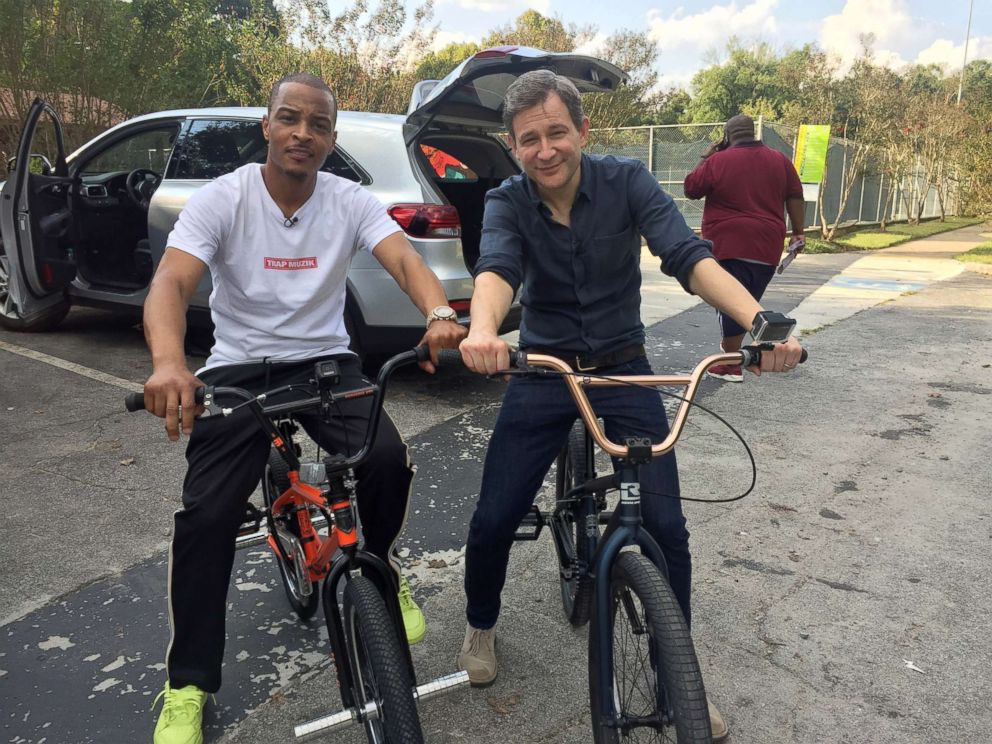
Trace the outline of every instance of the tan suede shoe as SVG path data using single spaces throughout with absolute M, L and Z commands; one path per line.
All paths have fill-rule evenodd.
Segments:
M 729 733 L 728 726 L 720 711 L 707 699 L 711 725 L 712 739 L 715 742 L 725 739 Z
M 492 684 L 497 676 L 497 662 L 495 652 L 495 629 L 481 630 L 467 625 L 466 635 L 461 649 L 456 658 L 456 662 L 459 669 L 468 672 L 470 685 L 474 687 L 486 687 Z

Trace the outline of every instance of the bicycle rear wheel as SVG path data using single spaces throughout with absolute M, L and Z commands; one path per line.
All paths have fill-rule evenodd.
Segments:
M 373 582 L 366 577 L 356 576 L 347 582 L 343 598 L 344 627 L 349 657 L 354 677 L 354 696 L 356 705 L 362 710 L 369 702 L 374 705 L 376 713 L 363 721 L 367 739 L 373 744 L 422 744 L 423 736 L 413 692 L 413 684 L 396 628 L 391 620 L 381 595 Z
M 289 488 L 288 466 L 278 452 L 271 448 L 262 483 L 263 498 L 268 512 L 267 525 L 270 533 L 277 542 L 280 549 L 274 552 L 280 575 L 289 604 L 300 619 L 306 621 L 313 617 L 319 606 L 319 583 L 310 581 L 300 542 L 300 531 L 296 517 L 281 519 L 270 511 L 275 500 Z M 304 591 L 308 584 L 310 592 Z
M 560 521 L 564 558 L 572 564 L 568 573 L 560 569 L 560 587 L 564 614 L 571 625 L 578 628 L 588 622 L 592 595 L 592 579 L 580 570 L 579 566 L 587 567 L 590 559 L 588 544 L 585 534 L 588 517 L 596 515 L 589 498 L 571 502 L 555 512 Z M 558 456 L 556 471 L 556 500 L 560 503 L 572 487 L 595 475 L 591 470 L 591 454 L 586 451 L 586 435 L 581 420 L 573 426 L 568 443 Z
M 610 583 L 609 627 L 599 629 L 594 613 L 589 635 L 589 673 L 592 719 L 595 744 L 615 744 L 619 742 L 673 742 L 679 744 L 710 744 L 712 740 L 706 695 L 691 638 L 678 604 L 669 586 L 656 566 L 640 553 L 622 552 L 614 562 Z M 610 634 L 613 650 L 612 689 L 608 691 L 616 713 L 615 717 L 600 709 L 600 694 L 597 670 L 601 662 L 596 641 L 601 631 Z

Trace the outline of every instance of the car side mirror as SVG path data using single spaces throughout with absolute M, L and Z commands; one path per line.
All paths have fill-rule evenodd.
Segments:
M 29 158 L 29 165 L 28 163 L 29 172 L 49 176 L 54 172 L 54 168 L 48 159 L 43 155 L 36 153 L 32 153 Z M 15 172 L 17 165 L 17 157 L 10 157 L 7 162 L 7 167 L 8 173 Z

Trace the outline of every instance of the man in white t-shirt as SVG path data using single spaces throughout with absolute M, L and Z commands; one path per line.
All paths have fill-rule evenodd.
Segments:
M 248 164 L 200 189 L 188 202 L 173 230 L 145 303 L 144 324 L 154 370 L 145 385 L 146 408 L 164 420 L 169 439 L 178 440 L 180 428 L 189 437 L 182 509 L 177 512 L 169 565 L 169 606 L 172 637 L 167 654 L 168 679 L 154 739 L 156 744 L 202 743 L 202 709 L 207 695 L 220 687 L 225 631 L 226 598 L 234 557 L 234 540 L 249 498 L 263 474 L 271 444 L 249 414 L 193 420 L 203 409 L 194 403 L 194 391 L 205 384 L 241 387 L 256 392 L 310 380 L 316 359 L 337 359 L 343 384 L 361 385 L 360 361 L 351 353 L 343 319 L 347 271 L 357 250 L 370 250 L 429 320 L 424 339 L 435 360 L 438 348 L 454 348 L 467 333 L 453 318 L 441 285 L 379 202 L 363 187 L 319 170 L 335 143 L 336 100 L 330 88 L 316 76 L 301 73 L 288 76 L 274 84 L 262 126 L 269 148 L 265 165 Z M 412 474 L 406 445 L 387 415 L 383 414 L 369 460 L 356 469 L 358 506 L 368 550 L 387 560 L 394 559 L 393 546 L 406 520 Z M 208 267 L 213 283 L 210 305 L 216 339 L 205 367 L 194 375 L 187 367 L 184 351 L 185 316 L 191 296 Z M 299 416 L 299 422 L 324 450 L 340 453 L 364 439 L 371 401 L 365 398 L 341 404 L 338 417 L 330 425 L 316 416 Z M 409 641 L 416 642 L 425 634 L 424 618 L 401 577 L 400 599 Z M 423 363 L 424 370 L 434 372 L 432 362 Z

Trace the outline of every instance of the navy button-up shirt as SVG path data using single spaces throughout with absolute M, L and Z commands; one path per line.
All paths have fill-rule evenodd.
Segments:
M 661 271 L 677 278 L 687 292 L 691 269 L 699 260 L 712 257 L 711 244 L 693 234 L 670 197 L 640 161 L 610 156 L 581 156 L 581 182 L 570 214 L 570 228 L 554 221 L 526 174 L 512 176 L 486 196 L 479 260 L 475 267 L 476 275 L 489 271 L 501 276 L 515 291 L 522 286 L 520 300 L 523 310 L 520 332 L 520 347 L 595 355 L 604 354 L 644 340 L 644 327 L 640 318 L 640 252 L 642 235 L 652 253 L 661 259 Z

